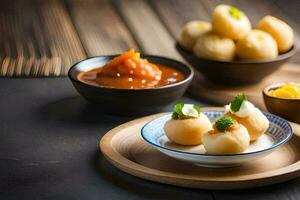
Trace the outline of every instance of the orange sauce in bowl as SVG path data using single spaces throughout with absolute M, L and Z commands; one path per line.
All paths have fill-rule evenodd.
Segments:
M 182 81 L 185 77 L 183 73 L 176 69 L 170 67 L 159 65 L 154 64 L 145 59 L 141 59 L 139 54 L 134 52 L 134 50 L 130 50 L 115 58 L 102 67 L 96 68 L 92 70 L 86 72 L 82 72 L 78 74 L 78 79 L 83 82 L 91 85 L 111 88 L 132 89 L 155 88 L 163 86 Z

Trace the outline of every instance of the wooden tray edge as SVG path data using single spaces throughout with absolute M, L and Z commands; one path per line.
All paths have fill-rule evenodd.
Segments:
M 113 137 L 118 131 L 137 122 L 147 120 L 151 120 L 165 113 L 161 113 L 140 118 L 126 123 L 116 127 L 106 133 L 99 142 L 99 146 L 102 153 L 107 160 L 116 167 L 127 173 L 140 178 L 156 182 L 172 185 L 184 187 L 203 189 L 216 190 L 225 190 L 240 189 L 253 188 L 263 186 L 271 185 L 290 180 L 296 178 L 300 176 L 300 161 L 286 167 L 271 171 L 266 173 L 269 175 L 262 176 L 263 173 L 255 174 L 256 178 L 248 179 L 250 177 L 255 175 L 246 175 L 239 179 L 229 180 L 221 180 L 197 179 L 192 179 L 191 177 L 184 175 L 179 176 L 174 173 L 166 172 L 153 169 L 140 165 L 125 158 L 120 154 L 112 148 L 110 144 Z M 219 110 L 223 107 L 206 107 L 208 108 L 203 108 L 203 110 Z

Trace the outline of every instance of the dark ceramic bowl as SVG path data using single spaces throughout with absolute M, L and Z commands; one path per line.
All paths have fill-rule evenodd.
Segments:
M 295 53 L 295 47 L 291 48 L 288 52 L 284 53 L 273 59 L 269 60 L 245 60 L 223 61 L 218 61 L 201 58 L 197 57 L 191 52 L 184 49 L 177 43 L 176 47 L 178 51 L 182 56 L 186 60 L 197 70 L 203 74 L 206 78 L 212 82 L 219 84 L 226 85 L 248 85 L 257 83 L 261 81 L 265 77 L 276 71 L 283 64 L 289 60 Z
M 269 91 L 272 90 L 276 89 L 283 85 L 285 83 L 278 83 L 266 87 L 263 91 L 263 96 L 266 107 L 268 111 L 275 114 L 287 119 L 288 120 L 293 122 L 300 123 L 300 99 L 289 99 L 274 97 L 269 95 Z
M 70 68 L 68 75 L 74 86 L 81 95 L 90 102 L 94 103 L 101 110 L 107 113 L 130 116 L 135 115 L 140 115 L 154 113 L 161 111 L 164 107 L 180 98 L 184 94 L 193 77 L 194 73 L 192 68 L 182 63 L 172 59 L 163 57 L 147 55 L 140 55 L 144 58 L 148 59 L 150 62 L 174 68 L 183 72 L 186 78 L 182 81 L 172 84 L 156 88 L 142 89 L 124 89 L 101 87 L 91 85 L 81 82 L 76 76 L 81 72 L 88 71 L 102 66 L 118 55 L 111 55 L 109 56 L 99 56 L 86 59 L 77 63 Z

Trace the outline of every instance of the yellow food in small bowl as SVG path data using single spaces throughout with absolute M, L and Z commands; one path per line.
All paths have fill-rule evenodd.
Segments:
M 264 102 L 268 111 L 272 113 L 282 117 L 292 122 L 299 123 L 300 123 L 300 83 L 292 82 L 288 82 L 290 83 L 277 83 L 269 85 L 265 88 L 264 87 L 263 94 Z
M 300 99 L 300 85 L 286 83 L 280 87 L 276 89 L 269 91 L 269 95 L 275 97 L 279 98 L 294 99 Z

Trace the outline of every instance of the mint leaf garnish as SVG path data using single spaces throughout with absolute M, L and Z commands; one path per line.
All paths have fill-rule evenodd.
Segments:
M 238 112 L 243 102 L 243 101 L 247 100 L 247 97 L 243 94 L 239 94 L 241 95 L 237 95 L 231 103 L 230 108 L 233 112 Z
M 228 116 L 224 116 L 226 117 L 223 117 L 217 120 L 215 124 L 216 127 L 219 131 L 224 132 L 233 126 L 234 126 L 234 123 L 232 118 Z
M 231 7 L 229 10 L 229 14 L 234 18 L 237 20 L 240 20 L 242 16 L 242 10 L 241 12 L 238 8 L 234 7 Z
M 182 109 L 184 105 L 183 103 L 176 103 L 178 104 L 174 105 L 172 116 L 172 119 L 178 119 L 179 117 L 179 116 L 183 115 L 181 109 L 182 111 Z
M 199 114 L 201 110 L 200 106 L 198 106 L 194 105 L 194 110 L 195 108 L 198 112 Z
M 172 119 L 182 119 L 195 118 L 199 116 L 200 112 L 200 108 L 199 106 L 195 106 L 192 104 L 187 104 L 179 103 L 174 106 L 172 115 Z

